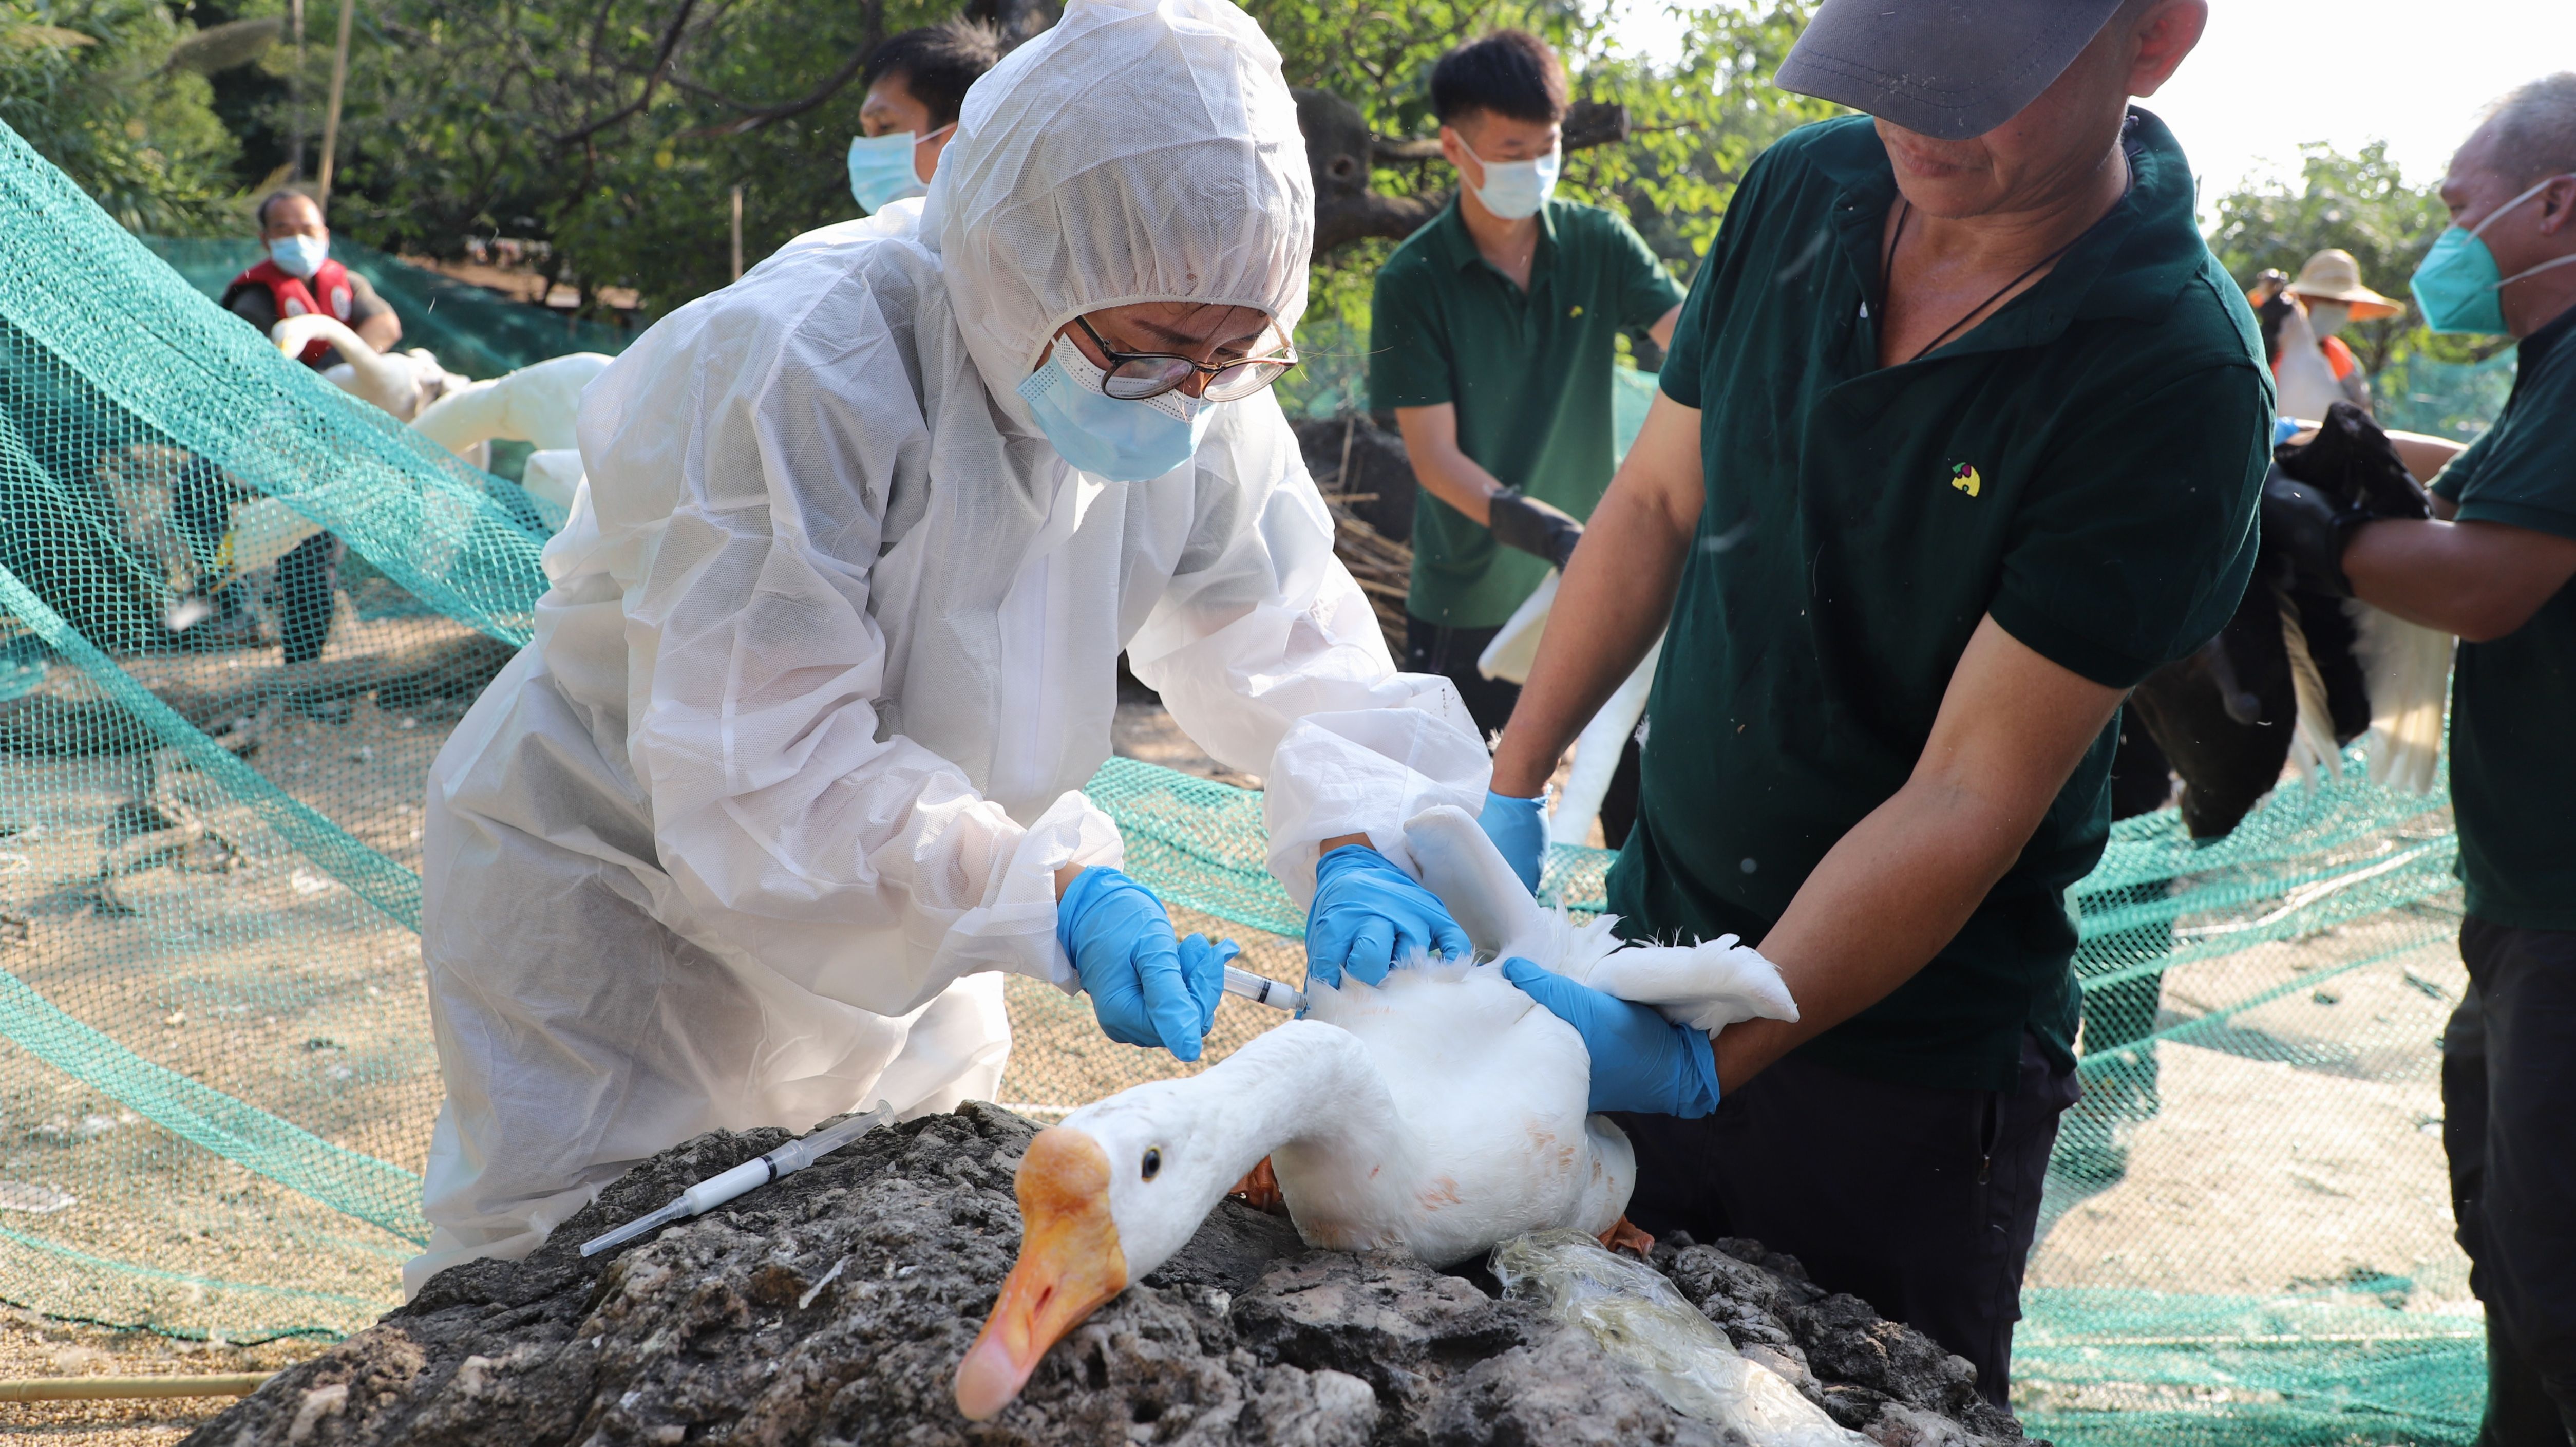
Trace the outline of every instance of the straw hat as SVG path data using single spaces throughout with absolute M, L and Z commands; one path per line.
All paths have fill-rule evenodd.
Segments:
M 2353 321 L 2366 321 L 2397 315 L 2405 310 L 2404 304 L 2377 293 L 2362 284 L 2356 259 L 2347 250 L 2327 249 L 2310 257 L 2287 289 L 2305 298 L 2349 303 Z

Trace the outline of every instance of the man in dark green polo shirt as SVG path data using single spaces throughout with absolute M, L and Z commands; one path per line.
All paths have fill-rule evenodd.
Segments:
M 1749 169 L 1686 304 L 1649 418 L 1568 569 L 1536 667 L 1495 758 L 1494 790 L 1525 792 L 1670 620 L 1648 715 L 1642 811 L 1610 879 L 1610 906 L 1631 936 L 1744 937 L 1780 968 L 1801 1018 L 1730 1025 L 1711 1041 L 1568 982 L 1507 968 L 1593 1046 L 1595 1109 L 1660 1112 L 1625 1116 L 1640 1162 L 1630 1216 L 1647 1230 L 1754 1236 L 1973 1362 L 1988 1400 L 2006 1403 L 2011 1329 L 2058 1114 L 2074 1099 L 2075 934 L 2065 893 L 2104 848 L 2118 705 L 2131 685 L 2218 632 L 2248 580 L 2272 399 L 2253 316 L 2196 231 L 2191 170 L 2169 130 L 2126 100 L 2155 91 L 2199 39 L 2204 0 L 1826 0 L 1779 75 L 1781 85 L 1874 112 L 1795 131 Z M 1681 1043 L 1647 1051 L 1657 1026 Z
M 1419 482 L 1408 609 L 1408 669 L 1452 678 L 1481 728 L 1495 731 L 1508 719 L 1519 688 L 1481 676 L 1476 661 L 1501 626 L 1570 550 L 1614 470 L 1612 370 L 1621 329 L 1645 326 L 1658 346 L 1668 342 L 1683 294 L 1633 228 L 1608 210 L 1553 198 L 1567 80 L 1545 42 L 1520 31 L 1502 31 L 1451 51 L 1435 66 L 1430 87 L 1444 151 L 1462 182 L 1453 202 L 1397 250 L 1375 280 L 1370 383 L 1373 407 L 1393 411 Z M 1605 823 L 1624 835 L 1626 819 L 1605 808 Z
M 2488 1308 L 2490 1387 L 2481 1447 L 2564 1446 L 2576 1433 L 2576 585 L 2576 179 L 2576 71 L 2538 80 L 2509 94 L 2454 156 L 2441 190 L 2455 230 L 2437 242 L 2414 284 L 2428 324 L 2439 330 L 2520 337 L 2516 382 L 2502 416 L 2435 480 L 2435 521 L 2375 521 L 2316 515 L 2316 497 L 2276 486 L 2264 500 L 2265 530 L 2290 545 L 2303 569 L 2386 611 L 2460 636 L 2451 720 L 2451 776 L 2466 897 L 2460 947 L 2474 987 L 2445 1034 L 2445 1132 L 2461 1243 L 2473 1261 L 2472 1287 Z

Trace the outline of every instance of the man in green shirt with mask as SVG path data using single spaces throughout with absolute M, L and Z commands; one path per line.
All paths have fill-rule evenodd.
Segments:
M 1669 341 L 1683 294 L 1636 232 L 1614 212 L 1553 197 L 1568 90 L 1558 57 L 1537 37 L 1507 29 L 1448 52 L 1433 70 L 1430 87 L 1444 153 L 1462 182 L 1452 203 L 1397 250 L 1375 280 L 1370 383 L 1373 407 L 1393 412 L 1421 487 L 1414 521 L 1406 668 L 1452 679 L 1481 729 L 1498 730 L 1508 718 L 1519 687 L 1480 675 L 1477 658 L 1546 574 L 1568 555 L 1614 470 L 1612 374 L 1620 331 L 1643 326 L 1658 346 Z M 1617 844 L 1634 791 L 1633 758 L 1613 785 L 1603 822 Z
M 2473 1262 L 2472 1288 L 2488 1308 L 2489 1395 L 2480 1447 L 2562 1447 L 2576 1436 L 2576 586 L 2576 250 L 2576 71 L 2533 81 L 2504 97 L 2453 158 L 2440 192 L 2452 221 L 2413 279 L 2426 322 L 2437 331 L 2511 335 L 2521 340 L 2515 384 L 2502 416 L 2435 479 L 2435 519 L 2370 521 L 2297 486 L 2269 485 L 2263 525 L 2311 577 L 2405 619 L 2460 636 L 2451 722 L 2451 771 L 2466 907 L 2459 944 L 2473 987 L 2444 1036 L 2445 1132 L 2460 1240 Z
M 2128 688 L 2219 631 L 2249 578 L 2272 398 L 2253 315 L 2197 233 L 2191 169 L 2169 130 L 2127 100 L 2158 90 L 2200 38 L 2204 0 L 1825 0 L 1779 75 L 1780 85 L 1870 112 L 1793 132 L 1749 169 L 1686 302 L 1650 415 L 1568 568 L 1536 666 L 1494 758 L 1498 796 L 1535 796 L 1561 748 L 1666 629 L 1645 732 L 1643 808 L 1610 878 L 1609 907 L 1630 936 L 1743 937 L 1779 968 L 1801 1018 L 1745 1021 L 1709 1037 L 1516 960 L 1505 973 L 1587 1037 L 1594 1109 L 1617 1111 L 1639 1154 L 1630 1215 L 1645 1230 L 1752 1236 L 1972 1362 L 1987 1400 L 2007 1404 L 2011 1332 L 2058 1114 L 2074 1100 L 2075 933 L 2065 891 L 2101 857 L 2119 707 Z

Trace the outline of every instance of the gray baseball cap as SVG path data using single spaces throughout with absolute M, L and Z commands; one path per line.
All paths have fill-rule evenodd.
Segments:
M 1848 105 L 1924 135 L 1956 141 L 1983 134 L 2017 114 L 2057 78 L 2119 8 L 2122 0 L 1825 0 L 1775 76 L 1779 88 Z

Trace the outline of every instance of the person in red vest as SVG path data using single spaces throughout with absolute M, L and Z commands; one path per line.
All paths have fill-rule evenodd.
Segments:
M 262 200 L 256 214 L 269 258 L 237 275 L 226 288 L 220 304 L 266 332 L 282 317 L 326 313 L 348 324 L 358 337 L 380 352 L 391 350 L 403 334 L 398 316 L 363 277 L 328 258 L 329 233 L 318 204 L 300 192 L 281 190 Z M 307 347 L 301 361 L 322 368 L 340 360 L 329 344 L 317 341 Z
M 403 334 L 398 316 L 363 277 L 328 258 L 329 232 L 317 203 L 300 192 L 279 190 L 261 201 L 256 214 L 269 258 L 237 275 L 227 286 L 220 304 L 266 333 L 282 317 L 325 313 L 346 322 L 362 341 L 380 352 L 391 351 Z M 337 567 L 346 547 L 339 538 L 323 532 L 305 540 L 275 564 L 274 595 L 283 661 L 292 671 L 317 661 L 329 640 L 335 611 Z M 199 489 L 181 504 L 182 527 L 191 527 L 210 547 L 228 528 L 232 502 L 223 495 Z M 299 686 L 291 690 L 287 703 L 295 712 L 328 724 L 346 723 L 352 711 L 348 700 L 310 697 Z M 318 340 L 307 346 L 299 360 L 319 370 L 342 360 L 333 346 Z

